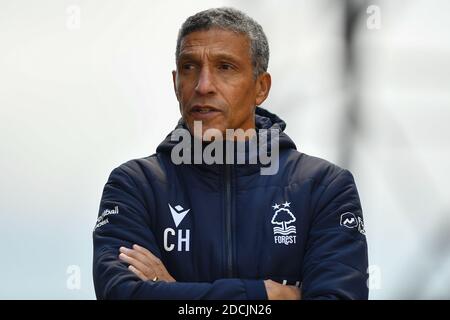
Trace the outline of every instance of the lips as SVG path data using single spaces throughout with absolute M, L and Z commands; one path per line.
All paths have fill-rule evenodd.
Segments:
M 215 111 L 220 111 L 220 110 L 212 106 L 208 105 L 195 105 L 190 108 L 190 112 L 194 112 L 205 113 Z
M 190 108 L 189 113 L 193 118 L 195 120 L 207 120 L 212 118 L 220 114 L 221 112 L 220 110 L 212 106 L 208 105 L 195 105 Z

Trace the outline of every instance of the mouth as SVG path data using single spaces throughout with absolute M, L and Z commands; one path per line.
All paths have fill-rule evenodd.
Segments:
M 190 108 L 189 113 L 194 119 L 195 120 L 205 120 L 210 119 L 220 114 L 221 112 L 220 110 L 214 107 L 207 105 L 195 105 Z

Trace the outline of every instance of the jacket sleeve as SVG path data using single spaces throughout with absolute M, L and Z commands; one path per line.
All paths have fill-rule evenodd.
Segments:
M 247 299 L 255 300 L 267 298 L 264 282 L 260 280 L 228 279 L 219 279 L 212 283 L 177 282 L 169 283 L 162 281 L 142 281 L 129 270 L 127 264 L 118 259 L 120 246 L 130 247 L 134 244 L 138 244 L 146 248 L 161 259 L 161 254 L 150 226 L 150 216 L 147 212 L 146 204 L 136 183 L 127 173 L 130 168 L 121 166 L 112 172 L 104 188 L 97 221 L 93 234 L 93 278 L 97 299 L 238 299 L 242 300 Z
M 340 169 L 331 182 L 322 187 L 314 208 L 302 271 L 303 276 L 302 291 L 303 299 L 368 299 L 367 273 L 368 261 L 366 240 L 361 206 L 357 189 L 352 174 L 347 170 Z

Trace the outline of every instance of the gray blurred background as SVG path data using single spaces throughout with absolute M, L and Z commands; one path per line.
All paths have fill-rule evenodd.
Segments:
M 270 97 L 263 105 L 287 121 L 287 132 L 297 144 L 300 151 L 327 159 L 354 172 L 363 205 L 369 248 L 370 299 L 450 299 L 450 206 L 448 181 L 450 177 L 450 2 L 444 0 L 348 1 L 344 0 L 156 1 L 120 1 L 116 0 L 76 1 L 48 0 L 44 1 L 0 0 L 0 239 L 3 246 L 0 268 L 0 299 L 95 299 L 91 273 L 92 252 L 91 233 L 95 223 L 102 188 L 111 170 L 127 160 L 152 154 L 158 144 L 175 125 L 179 116 L 171 80 L 177 31 L 187 16 L 210 7 L 233 6 L 246 12 L 260 23 L 267 33 L 271 49 L 269 68 L 273 81 Z

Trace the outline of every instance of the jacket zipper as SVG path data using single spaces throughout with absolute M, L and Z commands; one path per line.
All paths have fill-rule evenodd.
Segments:
M 231 278 L 233 277 L 233 254 L 232 231 L 232 192 L 231 188 L 232 178 L 232 168 L 230 164 L 225 164 L 225 223 L 226 245 L 226 272 L 228 277 Z

